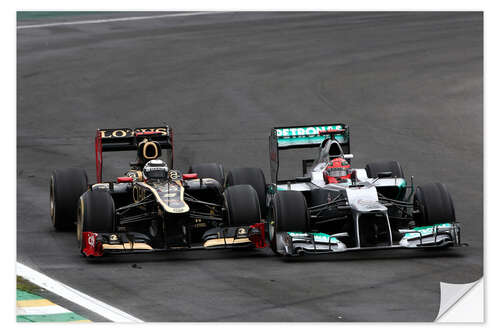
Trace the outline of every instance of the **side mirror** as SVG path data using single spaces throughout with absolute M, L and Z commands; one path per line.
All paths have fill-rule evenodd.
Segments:
M 345 237 L 349 237 L 349 234 L 346 232 L 340 232 L 342 233 L 337 233 L 330 236 L 332 236 L 338 238 Z
M 354 158 L 354 155 L 352 154 L 344 154 L 343 157 L 345 159 L 350 159 Z
M 381 172 L 377 173 L 378 178 L 387 178 L 392 176 L 392 172 L 391 171 L 387 171 L 385 172 Z

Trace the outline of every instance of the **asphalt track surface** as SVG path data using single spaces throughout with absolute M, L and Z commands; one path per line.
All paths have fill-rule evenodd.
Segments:
M 146 321 L 433 321 L 439 311 L 440 283 L 473 283 L 483 275 L 483 18 L 481 13 L 234 13 L 18 30 L 17 101 L 17 260 L 56 279 Z M 414 175 L 416 185 L 437 180 L 448 185 L 454 200 L 458 219 L 464 224 L 463 241 L 471 245 L 465 249 L 443 251 L 386 251 L 284 260 L 268 251 L 208 251 L 122 257 L 90 262 L 79 256 L 74 233 L 53 232 L 50 222 L 48 182 L 52 168 L 76 166 L 85 167 L 94 182 L 93 136 L 97 127 L 129 127 L 155 124 L 163 120 L 175 129 L 175 168 L 185 169 L 190 163 L 218 161 L 228 170 L 239 166 L 260 166 L 269 178 L 268 137 L 271 126 L 342 121 L 351 125 L 352 150 L 355 155 L 353 166 L 363 167 L 368 161 L 398 159 L 407 176 Z M 105 155 L 105 176 L 122 175 L 132 155 L 109 158 Z M 47 18 L 27 22 L 31 24 L 55 22 Z M 113 16 L 136 16 L 144 13 L 120 13 Z

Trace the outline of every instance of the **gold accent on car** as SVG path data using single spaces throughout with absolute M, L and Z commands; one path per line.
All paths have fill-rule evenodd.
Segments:
M 181 182 L 180 181 L 176 181 L 175 183 L 180 189 L 179 197 L 179 201 L 183 203 L 183 207 L 169 207 L 169 206 L 166 201 L 162 199 L 155 188 L 144 182 L 139 182 L 136 184 L 137 186 L 149 189 L 152 192 L 155 197 L 158 203 L 163 207 L 166 212 L 171 213 L 185 213 L 189 211 L 189 206 L 185 203 L 183 199 L 184 193 L 184 187 L 183 187 Z M 172 186 L 171 182 L 168 186 Z
M 131 249 L 138 250 L 153 250 L 153 249 L 150 245 L 143 243 L 133 243 L 126 242 L 128 243 L 118 244 L 102 244 L 103 250 L 133 250 Z
M 156 144 L 153 142 L 152 142 L 149 141 L 145 143 L 143 147 L 143 157 L 147 159 L 156 159 L 159 155 L 158 149 Z M 152 155 L 148 155 L 147 153 L 147 149 L 149 146 L 153 146 L 155 151 L 156 152 Z
M 250 239 L 248 238 L 238 238 L 236 239 L 231 237 L 229 238 L 222 238 L 210 239 L 206 241 L 203 245 L 204 247 L 221 246 L 226 245 L 230 245 L 246 243 L 251 243 Z

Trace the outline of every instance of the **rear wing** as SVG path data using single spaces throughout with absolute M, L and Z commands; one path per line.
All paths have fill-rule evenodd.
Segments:
M 350 153 L 350 144 L 349 129 L 348 125 L 341 123 L 333 123 L 331 124 L 310 125 L 281 127 L 272 127 L 269 139 L 271 178 L 272 182 L 276 183 L 278 178 L 279 164 L 279 151 L 285 149 L 294 149 L 319 147 L 325 139 L 332 138 L 338 141 L 344 153 Z
M 132 128 L 97 129 L 95 141 L 96 167 L 96 178 L 98 183 L 102 182 L 102 168 L 103 162 L 102 153 L 110 151 L 136 151 L 139 143 L 145 139 L 150 139 L 159 143 L 162 149 L 166 149 L 169 167 L 173 168 L 173 129 L 166 125 L 161 126 L 144 127 Z

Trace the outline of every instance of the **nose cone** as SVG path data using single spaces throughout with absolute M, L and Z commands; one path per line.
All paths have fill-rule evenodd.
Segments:
M 355 210 L 359 212 L 365 213 L 378 211 L 381 212 L 385 212 L 387 211 L 387 207 L 383 205 L 376 201 L 369 200 L 363 199 L 359 199 L 352 203 L 351 202 L 351 207 Z

